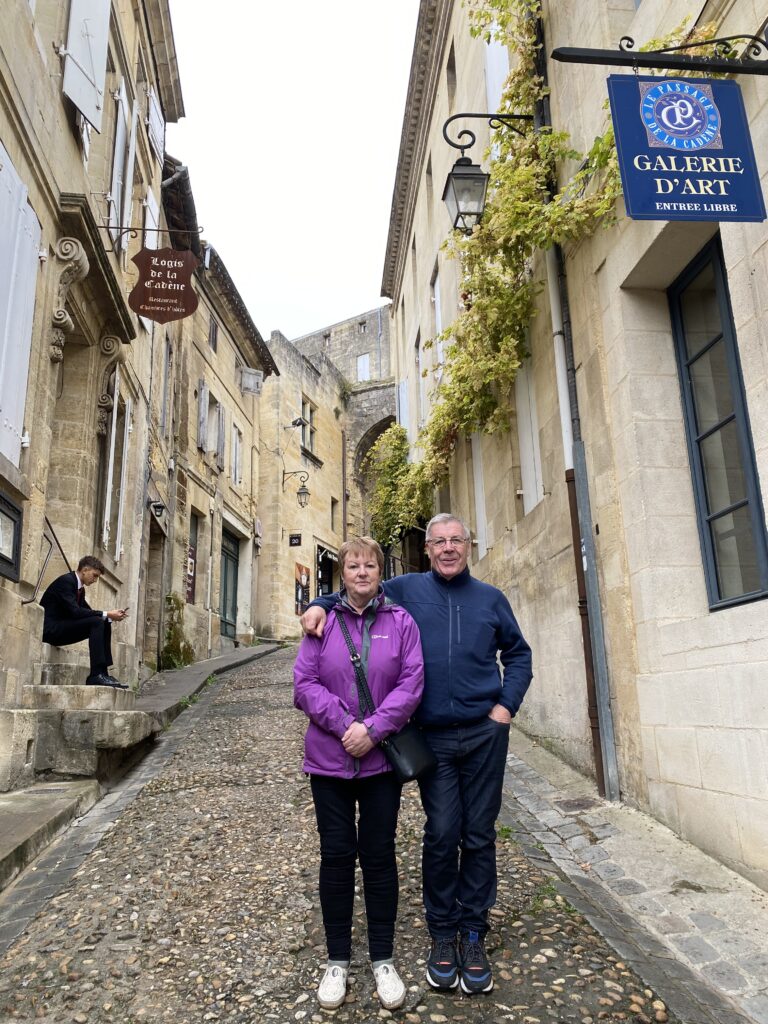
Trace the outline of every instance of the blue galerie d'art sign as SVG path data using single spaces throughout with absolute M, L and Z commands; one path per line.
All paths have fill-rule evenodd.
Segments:
M 607 81 L 627 215 L 635 219 L 666 220 L 763 221 L 767 217 L 740 88 L 734 81 L 684 78 L 666 79 L 628 75 L 610 75 Z

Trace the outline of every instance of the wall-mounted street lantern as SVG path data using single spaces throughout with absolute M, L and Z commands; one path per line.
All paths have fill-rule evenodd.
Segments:
M 470 129 L 463 129 L 457 136 L 455 141 L 449 137 L 447 129 L 454 120 L 472 118 L 485 120 L 492 129 L 500 128 L 503 124 L 523 136 L 522 131 L 514 125 L 514 121 L 533 121 L 533 116 L 524 114 L 505 115 L 486 113 L 459 113 L 449 118 L 443 125 L 443 137 L 450 146 L 462 152 L 448 175 L 442 197 L 448 209 L 453 228 L 470 235 L 482 217 L 485 205 L 489 175 L 465 156 L 465 151 L 476 143 L 476 135 Z
M 282 485 L 283 490 L 285 490 L 285 482 L 288 477 L 298 476 L 300 480 L 300 485 L 296 493 L 299 507 L 304 508 L 308 505 L 310 497 L 310 492 L 307 486 L 309 475 L 306 471 L 287 471 L 283 470 Z

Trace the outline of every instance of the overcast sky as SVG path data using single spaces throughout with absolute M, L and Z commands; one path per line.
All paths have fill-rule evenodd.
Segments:
M 177 125 L 168 125 L 167 150 L 187 165 L 204 238 L 218 250 L 265 340 L 273 328 L 293 339 L 381 305 L 380 290 L 393 186 L 419 0 L 290 0 L 286 3 L 234 0 L 170 0 L 186 115 Z

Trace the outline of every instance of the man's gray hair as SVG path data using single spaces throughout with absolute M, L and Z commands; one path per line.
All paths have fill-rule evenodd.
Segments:
M 460 525 L 465 540 L 471 539 L 471 531 L 465 522 L 459 517 L 451 513 L 442 512 L 437 514 L 428 522 L 425 533 L 427 541 L 430 539 L 431 530 L 433 526 L 445 523 L 454 522 Z

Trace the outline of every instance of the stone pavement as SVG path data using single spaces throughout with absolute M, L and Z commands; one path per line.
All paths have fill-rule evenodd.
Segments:
M 515 754 L 510 757 L 510 789 L 499 834 L 499 896 L 488 944 L 498 982 L 493 994 L 472 998 L 432 991 L 424 980 L 425 935 L 420 899 L 420 838 L 423 819 L 415 785 L 405 786 L 398 841 L 401 890 L 396 956 L 409 992 L 405 1008 L 392 1014 L 378 1007 L 365 954 L 365 921 L 358 901 L 349 1000 L 337 1011 L 320 1011 L 314 998 L 325 949 L 316 895 L 318 848 L 311 797 L 300 768 L 304 719 L 292 708 L 290 672 L 294 651 L 289 648 L 241 669 L 203 689 L 200 700 L 163 733 L 149 756 L 0 896 L 0 1019 L 82 1024 L 211 1021 L 260 1022 L 328 1021 L 363 1024 L 393 1016 L 413 1024 L 476 1024 L 623 1021 L 735 1022 L 747 1020 L 628 911 L 627 897 L 598 881 L 581 849 L 601 850 L 621 833 L 606 805 L 557 807 L 556 800 L 589 800 L 566 789 L 551 794 L 541 763 L 529 767 Z M 620 851 L 611 847 L 593 863 L 620 862 Z M 696 885 L 686 866 L 680 879 Z M 576 829 L 588 840 L 580 849 Z
M 58 780 L 54 778 L 14 792 L 0 794 L 0 891 L 60 833 L 101 798 L 106 788 L 94 779 Z M 262 644 L 254 647 L 241 647 L 218 657 L 199 662 L 181 669 L 157 673 L 145 682 L 134 709 L 153 715 L 160 728 L 165 728 L 187 707 L 194 703 L 209 679 L 272 653 L 279 648 L 279 644 Z

